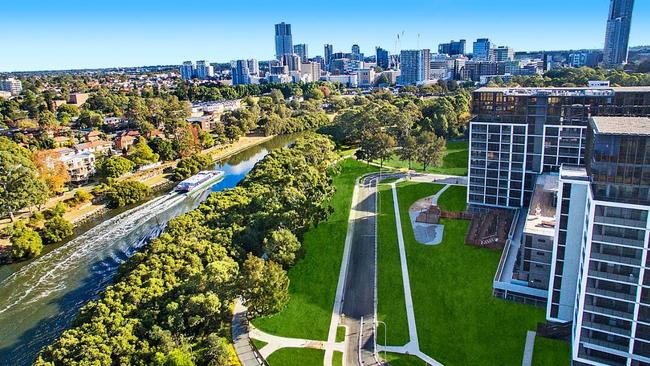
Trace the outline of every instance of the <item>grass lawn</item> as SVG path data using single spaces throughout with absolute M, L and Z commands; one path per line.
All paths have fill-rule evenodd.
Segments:
M 500 252 L 464 245 L 464 237 L 470 221 L 443 219 L 439 222 L 445 226 L 443 242 L 435 246 L 420 245 L 415 241 L 408 214 L 408 207 L 418 199 L 434 194 L 438 189 L 435 185 L 409 182 L 399 185 L 398 195 L 404 234 L 415 313 L 421 350 L 444 365 L 516 365 L 521 364 L 527 330 L 536 329 L 537 323 L 544 320 L 544 310 L 538 308 L 497 299 L 492 296 L 492 281 L 500 256 Z M 447 196 L 441 196 L 443 200 L 461 195 L 453 191 Z M 462 203 L 442 203 L 460 209 Z
M 266 360 L 272 366 L 319 366 L 323 365 L 324 352 L 323 350 L 307 348 L 282 348 L 269 355 Z
M 417 357 L 412 355 L 399 354 L 395 353 L 387 353 L 385 359 L 385 360 L 389 362 L 391 366 L 427 366 L 427 363 L 423 361 Z M 383 358 L 385 353 L 380 352 L 380 356 Z
M 377 283 L 378 305 L 378 319 L 386 323 L 386 341 L 388 345 L 400 346 L 405 344 L 409 341 L 409 337 L 400 261 L 393 202 L 392 191 L 390 185 L 379 185 L 379 213 L 377 221 L 378 241 L 378 249 L 377 258 L 378 262 Z M 384 344 L 384 332 L 383 325 L 379 323 L 377 344 Z
M 334 351 L 332 361 L 332 365 L 335 366 L 343 366 L 343 353 L 338 351 Z
M 467 175 L 468 154 L 468 141 L 454 141 L 452 142 L 447 142 L 447 154 L 443 159 L 443 163 L 442 167 L 427 167 L 426 172 L 454 175 L 465 176 Z M 399 168 L 408 168 L 408 162 L 399 159 L 398 155 L 394 155 L 389 160 L 384 161 L 384 165 Z M 412 162 L 411 166 L 413 170 L 423 171 L 422 163 Z
M 461 212 L 466 209 L 466 195 L 467 191 L 465 186 L 451 186 L 442 193 L 438 200 L 438 204 L 441 209 L 445 211 Z
M 257 339 L 251 338 L 252 343 L 253 343 L 258 350 L 259 350 L 265 346 L 266 344 L 267 346 L 267 342 L 262 341 Z
M 335 341 L 338 342 L 342 342 L 345 340 L 346 328 L 347 327 L 342 326 L 338 326 L 337 329 Z
M 351 159 L 347 159 L 340 163 L 341 173 L 333 179 L 337 190 L 331 202 L 334 212 L 328 219 L 306 233 L 303 243 L 306 255 L 288 273 L 290 280 L 289 292 L 291 297 L 288 306 L 278 314 L 268 317 L 256 319 L 252 322 L 256 327 L 268 333 L 280 336 L 321 340 L 327 339 L 344 246 L 355 179 L 362 175 L 376 170 L 376 168 Z
M 570 365 L 570 356 L 571 350 L 568 342 L 564 341 L 551 339 L 537 336 L 535 342 L 532 365 L 535 366 L 541 366 Z

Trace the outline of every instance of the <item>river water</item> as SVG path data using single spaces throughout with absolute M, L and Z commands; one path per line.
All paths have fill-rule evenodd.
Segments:
M 217 163 L 215 168 L 225 171 L 224 178 L 206 191 L 193 197 L 172 192 L 155 198 L 135 208 L 97 220 L 96 225 L 68 242 L 31 261 L 7 265 L 0 269 L 0 365 L 28 365 L 32 363 L 41 348 L 53 342 L 65 328 L 70 326 L 80 308 L 88 301 L 96 298 L 106 286 L 110 284 L 120 265 L 162 231 L 169 220 L 198 206 L 210 192 L 233 187 L 244 178 L 254 165 L 275 148 L 285 146 L 295 140 L 295 136 L 281 136 L 232 156 L 223 163 Z

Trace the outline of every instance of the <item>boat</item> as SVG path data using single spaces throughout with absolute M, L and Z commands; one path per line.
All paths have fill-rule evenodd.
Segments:
M 184 180 L 177 185 L 175 189 L 176 192 L 189 193 L 201 190 L 210 186 L 223 178 L 225 174 L 223 171 L 215 170 L 209 170 L 207 171 L 202 171 Z

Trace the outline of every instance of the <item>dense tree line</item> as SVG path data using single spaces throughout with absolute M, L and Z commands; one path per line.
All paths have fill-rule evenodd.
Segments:
M 92 301 L 83 307 L 72 328 L 65 331 L 54 344 L 44 349 L 36 361 L 36 365 L 146 365 L 182 364 L 193 365 L 235 365 L 237 360 L 229 341 L 230 306 L 238 296 L 243 296 L 253 315 L 269 315 L 283 308 L 288 300 L 288 278 L 284 269 L 294 262 L 300 250 L 299 240 L 308 228 L 329 215 L 327 203 L 333 193 L 331 164 L 335 159 L 332 142 L 323 136 L 311 135 L 296 142 L 294 146 L 274 151 L 258 164 L 236 188 L 214 193 L 197 209 L 170 221 L 163 234 L 122 266 L 114 284 L 108 287 L 100 299 Z
M 587 86 L 589 80 L 609 80 L 612 86 L 650 86 L 650 73 L 634 73 L 626 72 L 622 70 L 584 67 L 579 68 L 562 68 L 547 71 L 544 75 L 524 76 L 513 76 L 506 82 L 500 77 L 493 79 L 489 85 L 492 86 L 510 86 L 533 87 L 564 87 Z

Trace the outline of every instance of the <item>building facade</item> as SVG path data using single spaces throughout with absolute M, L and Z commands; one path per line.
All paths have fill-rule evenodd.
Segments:
M 333 53 L 333 46 L 330 44 L 325 44 L 324 47 L 324 62 L 325 70 L 329 71 Z
M 275 49 L 276 59 L 280 59 L 284 55 L 293 53 L 293 45 L 292 40 L 291 25 L 283 22 L 275 25 Z
M 400 54 L 400 72 L 399 83 L 402 85 L 418 85 L 430 80 L 430 54 L 429 49 L 423 49 L 419 50 L 402 50 Z
M 603 52 L 603 61 L 606 66 L 613 66 L 627 63 L 628 51 L 628 46 L 634 0 L 611 0 L 606 27 L 605 44 Z
M 13 78 L 6 78 L 8 79 L 0 80 L 0 91 L 4 91 L 8 92 L 12 95 L 14 96 L 20 94 L 22 91 L 22 83 L 20 80 Z
M 517 210 L 511 246 L 504 256 L 511 257 L 515 252 L 514 268 L 499 267 L 498 276 L 504 273 L 512 277 L 495 279 L 495 295 L 511 299 L 524 298 L 545 306 L 548 321 L 567 324 L 571 326 L 572 358 L 574 365 L 650 365 L 650 259 L 647 254 L 650 248 L 650 87 L 611 87 L 603 86 L 576 88 L 481 88 L 475 91 L 473 111 L 476 116 L 470 124 L 470 145 L 468 203 L 473 207 L 493 206 Z
M 493 48 L 492 44 L 488 38 L 478 38 L 473 44 L 473 59 L 480 61 L 487 61 L 491 59 L 491 49 Z
M 250 71 L 248 67 L 248 60 L 235 60 L 235 66 L 232 70 L 232 85 L 241 85 L 250 84 Z
M 293 46 L 293 53 L 297 54 L 301 59 L 302 62 L 307 62 L 308 60 L 308 45 L 306 44 L 297 44 Z
M 497 62 L 511 61 L 514 60 L 514 55 L 515 53 L 513 48 L 506 46 L 499 46 L 495 48 L 491 51 L 495 54 L 493 59 Z
M 377 66 L 382 68 L 384 69 L 388 69 L 389 67 L 389 51 L 385 50 L 380 47 L 376 47 L 376 60 Z
M 466 51 L 466 40 L 462 39 L 458 41 L 451 40 L 449 43 L 443 43 L 439 44 L 438 49 L 438 54 L 455 55 L 464 55 Z

